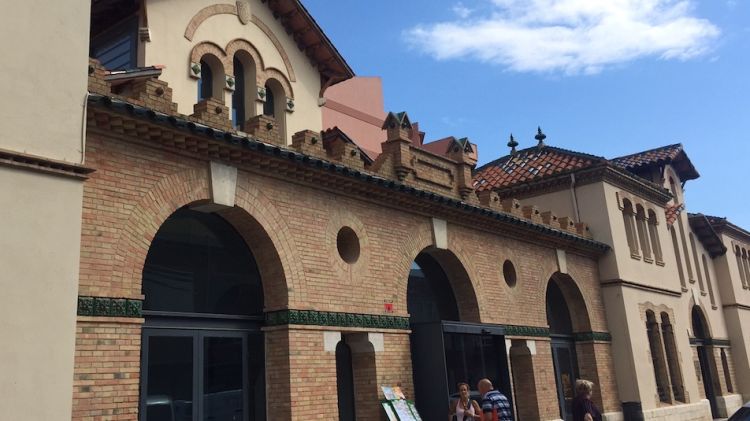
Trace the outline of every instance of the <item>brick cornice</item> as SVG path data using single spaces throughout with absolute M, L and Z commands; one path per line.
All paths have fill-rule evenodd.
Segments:
M 242 137 L 232 133 L 164 114 L 120 100 L 93 94 L 90 98 L 89 119 L 92 133 L 97 132 L 125 141 L 211 159 L 221 160 L 265 176 L 279 177 L 288 182 L 303 183 L 317 188 L 350 195 L 407 212 L 448 219 L 454 223 L 498 233 L 527 242 L 540 243 L 547 247 L 563 248 L 589 255 L 598 255 L 608 250 L 609 246 L 566 231 L 531 221 L 521 217 L 483 207 L 415 187 L 363 170 L 359 170 L 279 146 L 267 144 L 249 137 Z
M 38 156 L 2 149 L 0 149 L 0 165 L 31 171 L 83 180 L 87 179 L 89 174 L 95 171 L 93 168 L 67 162 L 55 160 Z

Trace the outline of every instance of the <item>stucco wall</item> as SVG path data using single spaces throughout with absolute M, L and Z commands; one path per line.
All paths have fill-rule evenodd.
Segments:
M 249 0 L 251 13 L 262 21 L 272 32 L 279 41 L 290 62 L 296 81 L 292 81 L 280 52 L 260 27 L 253 22 L 243 24 L 237 16 L 232 14 L 219 14 L 209 17 L 198 26 L 191 41 L 185 38 L 185 31 L 192 18 L 202 9 L 216 3 L 208 0 L 183 0 L 177 8 L 172 2 L 149 0 L 147 4 L 147 15 L 152 41 L 141 44 L 145 53 L 143 66 L 162 64 L 166 66 L 160 79 L 166 81 L 173 90 L 173 101 L 177 103 L 179 113 L 192 114 L 194 105 L 197 101 L 198 82 L 188 74 L 192 47 L 203 42 L 211 42 L 224 49 L 232 39 L 246 39 L 257 49 L 263 61 L 263 68 L 273 68 L 279 71 L 291 82 L 295 103 L 294 112 L 285 114 L 287 143 L 295 132 L 306 129 L 320 131 L 322 120 L 318 99 L 320 87 L 320 76 L 307 57 L 299 49 L 278 20 L 274 19 L 268 6 L 257 0 Z M 224 103 L 231 106 L 231 91 L 223 90 Z M 251 80 L 246 94 L 255 95 Z M 249 108 L 246 112 L 248 118 L 254 115 Z M 226 69 L 229 74 L 233 69 Z
M 51 2 L 44 0 L 29 0 L 4 7 L 0 17 L 0 25 L 5 33 L 22 42 L 6 41 L 3 48 L 3 58 L 0 62 L 0 90 L 4 98 L 0 105 L 0 148 L 77 163 L 80 162 L 83 107 L 87 80 L 89 9 L 90 1 L 74 0 L 63 2 Z
M 0 349 L 0 412 L 3 419 L 12 420 L 46 421 L 70 419 L 71 407 L 76 310 L 79 263 L 82 183 L 79 181 L 0 167 L 0 207 L 3 211 L 0 220 L 0 268 L 0 285 L 3 291 L 0 308 L 0 327 L 4 345 Z

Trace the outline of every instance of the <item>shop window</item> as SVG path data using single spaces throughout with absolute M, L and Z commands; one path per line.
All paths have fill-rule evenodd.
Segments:
M 704 283 L 703 275 L 701 271 L 701 265 L 698 256 L 697 249 L 693 233 L 690 233 L 689 236 L 690 243 L 694 262 L 695 262 L 697 275 L 699 283 L 699 287 L 702 295 L 706 294 Z
M 677 238 L 676 232 L 673 225 L 669 228 L 676 260 L 680 282 L 683 289 L 686 289 L 686 282 L 683 267 L 681 255 Z
M 661 402 L 670 402 L 670 386 L 664 357 L 665 353 L 658 324 L 653 311 L 649 310 L 646 313 L 646 326 L 649 345 L 656 383 L 657 393 Z
M 712 308 L 717 308 L 710 276 L 710 272 L 707 259 L 705 253 L 702 256 L 702 262 L 704 270 L 705 276 L 705 280 Z
M 726 386 L 728 393 L 734 393 L 732 381 L 730 371 L 726 354 L 723 348 L 720 351 L 720 355 Z
M 645 210 L 641 205 L 637 205 L 636 210 L 636 216 L 637 232 L 640 244 L 641 249 L 643 253 L 644 261 L 650 262 L 654 261 L 651 258 L 651 248 L 649 242 L 649 237 L 647 231 Z
M 657 216 L 653 210 L 648 210 L 648 227 L 649 235 L 651 242 L 652 250 L 654 254 L 655 259 L 657 263 L 663 263 L 663 255 L 658 233 L 657 222 Z
M 673 328 L 669 316 L 666 312 L 661 312 L 661 329 L 667 363 L 674 399 L 681 402 L 686 402 L 685 397 L 683 381 L 679 362 L 679 358 L 675 340 Z
M 631 256 L 635 257 L 639 257 L 638 241 L 636 237 L 635 223 L 634 220 L 635 215 L 633 209 L 632 204 L 629 200 L 625 199 L 623 201 L 623 220 L 625 228 L 627 241 L 630 248 Z

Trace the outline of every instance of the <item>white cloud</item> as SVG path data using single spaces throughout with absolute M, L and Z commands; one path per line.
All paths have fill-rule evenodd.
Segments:
M 452 9 L 453 11 L 459 18 L 463 19 L 467 19 L 473 12 L 473 10 L 467 7 L 461 2 L 457 3 L 459 4 L 454 5 Z
M 708 51 L 721 31 L 708 20 L 693 16 L 692 2 L 688 0 L 491 0 L 491 7 L 480 17 L 470 11 L 463 15 L 457 12 L 458 20 L 419 25 L 403 33 L 408 43 L 440 60 L 467 58 L 497 64 L 517 72 L 548 72 L 561 71 L 567 74 L 597 73 L 606 67 L 646 57 L 685 60 L 701 55 Z M 461 3 L 453 8 L 465 8 Z

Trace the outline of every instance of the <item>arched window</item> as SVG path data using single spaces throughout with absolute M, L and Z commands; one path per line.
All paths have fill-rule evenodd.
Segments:
M 664 355 L 665 355 L 658 323 L 652 310 L 646 310 L 646 322 L 647 334 L 655 378 L 657 391 L 660 401 L 665 402 L 670 402 L 670 387 Z
M 683 380 L 680 368 L 678 353 L 674 336 L 673 327 L 670 321 L 669 316 L 666 312 L 661 312 L 661 326 L 662 334 L 669 373 L 674 399 L 681 402 L 686 402 L 684 390 Z
M 631 256 L 639 257 L 638 241 L 636 237 L 636 232 L 635 228 L 634 215 L 632 204 L 629 200 L 625 199 L 623 201 L 623 220 L 626 233 L 627 242 L 630 248 Z
M 644 208 L 640 205 L 636 205 L 636 214 L 637 232 L 640 243 L 641 251 L 642 249 L 644 261 L 651 262 L 653 261 L 651 257 L 651 248 L 649 242 L 649 237 L 646 225 L 646 217 Z
M 686 291 L 686 283 L 683 269 L 682 260 L 676 233 L 674 226 L 670 226 L 670 232 L 672 240 L 678 270 L 679 280 L 680 278 L 681 287 Z
M 703 276 L 701 272 L 700 263 L 698 256 L 697 249 L 693 233 L 692 232 L 689 234 L 689 238 L 693 257 L 696 267 L 696 270 L 698 278 L 701 294 L 705 295 L 706 293 L 704 283 Z
M 705 253 L 701 256 L 702 258 L 702 263 L 704 268 L 706 287 L 707 287 L 710 300 L 712 308 L 717 308 L 710 276 L 710 272 L 707 259 Z
M 233 61 L 233 72 L 235 79 L 235 88 L 232 97 L 232 124 L 234 128 L 241 129 L 244 127 L 245 117 L 245 80 L 244 76 L 245 71 L 243 65 L 235 54 Z
M 729 393 L 733 393 L 733 386 L 729 366 L 725 350 L 721 347 L 720 354 L 721 360 L 725 379 L 727 391 Z
M 685 234 L 684 225 L 682 219 L 680 215 L 678 215 L 677 222 L 679 230 L 680 237 L 684 254 L 683 254 L 685 262 L 687 268 L 688 278 L 691 283 L 695 283 L 695 278 L 693 272 L 692 265 L 690 259 L 689 251 Z
M 656 214 L 653 210 L 649 209 L 648 214 L 648 228 L 650 240 L 655 259 L 657 263 L 663 263 L 663 256 L 658 233 L 657 224 L 657 218 Z
M 276 102 L 274 90 L 270 87 L 268 83 L 266 83 L 265 88 L 266 95 L 265 100 L 263 107 L 263 114 L 267 116 L 275 118 L 276 116 Z
M 251 54 L 244 50 L 240 50 L 235 53 L 233 60 L 233 64 L 235 80 L 235 89 L 232 95 L 232 116 L 233 126 L 238 129 L 243 130 L 246 122 L 249 118 L 255 115 L 256 74 L 256 66 Z
M 743 262 L 742 252 L 739 246 L 736 246 L 735 251 L 735 256 L 737 261 L 738 269 L 739 274 L 742 286 L 746 289 L 748 288 L 748 281 Z
M 675 205 L 680 203 L 678 196 L 678 192 L 676 186 L 676 184 L 674 178 L 670 176 L 669 179 L 670 186 L 670 190 L 673 196 L 674 203 Z
M 183 208 L 177 211 L 166 220 L 153 239 L 143 270 L 144 317 L 141 363 L 140 407 L 141 421 L 155 421 L 174 418 L 178 413 L 180 419 L 222 419 L 234 417 L 245 420 L 265 420 L 265 363 L 263 334 L 260 329 L 263 323 L 263 291 L 258 267 L 245 241 L 226 220 L 217 215 Z
M 200 78 L 198 81 L 198 101 L 209 98 L 213 98 L 223 102 L 223 91 L 225 80 L 223 65 L 219 59 L 212 54 L 205 54 L 200 61 Z
M 746 249 L 742 249 L 742 258 L 745 277 L 745 283 L 748 288 L 750 288 L 750 256 L 747 251 Z

